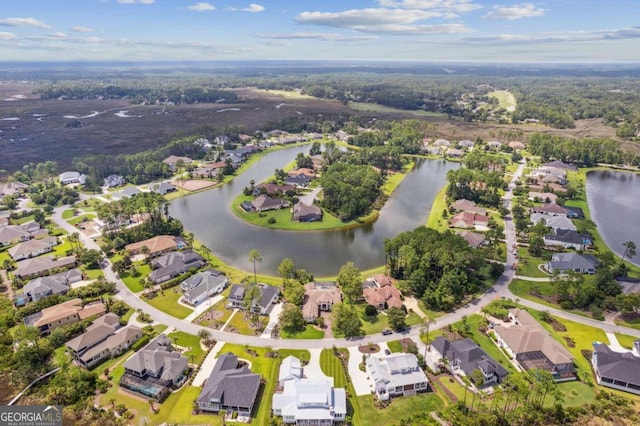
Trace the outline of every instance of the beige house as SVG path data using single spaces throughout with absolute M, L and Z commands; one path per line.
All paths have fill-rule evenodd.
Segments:
M 58 244 L 58 241 L 56 237 L 46 237 L 40 240 L 28 240 L 10 248 L 8 251 L 11 257 L 16 261 L 33 257 L 52 251 L 54 246 Z
M 17 262 L 17 267 L 14 273 L 15 277 L 25 279 L 49 274 L 50 273 L 55 270 L 65 270 L 73 268 L 77 262 L 76 256 L 70 256 L 57 259 L 50 256 L 41 256 L 39 257 L 27 259 Z
M 133 255 L 142 253 L 143 247 L 147 247 L 150 257 L 154 257 L 164 253 L 167 253 L 186 246 L 185 242 L 181 237 L 169 235 L 159 235 L 149 239 L 126 245 L 125 247 L 126 251 Z
M 303 317 L 307 322 L 315 322 L 321 313 L 331 311 L 333 305 L 342 301 L 342 294 L 335 282 L 310 282 L 305 285 L 305 296 L 302 309 Z
M 77 298 L 43 309 L 42 311 L 30 315 L 24 318 L 24 324 L 29 327 L 34 327 L 38 328 L 41 334 L 47 334 L 56 328 L 75 323 L 81 320 L 96 316 L 100 316 L 104 314 L 106 310 L 105 306 L 101 302 L 89 304 L 84 307 L 81 299 Z

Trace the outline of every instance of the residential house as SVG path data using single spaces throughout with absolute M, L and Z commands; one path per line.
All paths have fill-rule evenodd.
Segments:
M 446 150 L 445 154 L 447 157 L 456 158 L 462 158 L 464 155 L 464 151 L 460 150 L 462 149 L 452 148 L 450 148 Z
M 527 311 L 519 309 L 510 309 L 509 314 L 510 324 L 503 325 L 499 324 L 493 328 L 498 345 L 514 358 L 523 370 L 537 369 L 543 369 L 550 372 L 556 381 L 576 380 L 576 372 L 571 353 L 548 333 Z
M 126 181 L 123 176 L 119 175 L 112 174 L 104 178 L 104 186 L 108 187 L 109 188 L 122 186 L 126 184 Z
M 163 195 L 177 191 L 177 187 L 174 185 L 170 183 L 166 182 L 161 182 L 158 184 L 154 184 L 151 189 L 152 192 L 155 192 L 160 194 Z
M 245 362 L 240 362 L 237 356 L 231 353 L 220 355 L 196 402 L 200 411 L 209 412 L 218 412 L 224 409 L 227 413 L 234 412 L 241 416 L 250 416 L 257 398 L 261 383 L 261 376 L 252 372 Z
M 540 213 L 534 213 L 530 215 L 530 220 L 535 224 L 543 220 L 546 226 L 552 228 L 553 230 L 560 229 L 565 229 L 575 231 L 577 230 L 576 226 L 573 223 L 568 217 L 564 216 L 559 216 L 551 215 Z
M 13 181 L 10 182 L 0 182 L 0 200 L 2 200 L 4 196 L 19 196 L 26 192 L 29 186 L 21 182 Z
M 508 373 L 506 369 L 498 362 L 485 353 L 475 342 L 468 338 L 456 341 L 450 341 L 441 336 L 435 339 L 431 345 L 432 350 L 437 354 L 438 358 L 446 358 L 449 362 L 449 367 L 454 374 L 467 375 L 477 388 L 494 385 L 501 383 Z M 473 374 L 477 369 L 482 374 L 483 378 L 481 383 L 476 383 Z
M 599 264 L 599 262 L 594 256 L 589 254 L 567 253 L 555 253 L 550 261 L 546 263 L 546 269 L 551 273 L 555 272 L 564 273 L 572 271 L 584 274 L 595 274 L 597 268 Z
M 486 144 L 489 148 L 494 149 L 499 149 L 502 147 L 502 143 L 498 141 L 494 140 L 492 141 L 490 141 Z
M 305 295 L 302 310 L 303 317 L 308 323 L 315 322 L 322 312 L 326 312 L 331 311 L 334 304 L 342 302 L 342 294 L 335 282 L 323 281 L 321 282 L 312 282 L 305 284 Z
M 279 388 L 283 388 L 286 382 L 291 380 L 298 379 L 302 379 L 304 376 L 304 369 L 300 360 L 296 356 L 290 355 L 283 359 L 279 370 L 278 383 Z
M 583 210 L 579 207 L 567 206 L 565 208 L 568 210 L 567 215 L 567 217 L 574 219 L 574 218 L 579 219 L 583 219 L 585 218 Z
M 0 228 L 3 228 L 9 225 L 10 221 L 8 216 L 0 216 Z M 2 245 L 1 242 L 0 245 Z
M 120 320 L 118 316 L 113 313 L 108 313 L 97 319 L 88 327 L 84 333 L 66 343 L 67 350 L 71 353 L 75 363 L 80 366 L 86 368 L 90 368 L 112 357 L 115 357 L 123 353 L 143 336 L 142 329 L 134 325 L 130 325 L 120 329 Z
M 570 171 L 576 171 L 578 167 L 562 162 L 564 161 L 556 160 L 554 161 L 553 161 L 542 164 L 543 167 L 551 167 L 565 170 Z
M 57 269 L 70 269 L 76 266 L 77 260 L 74 255 L 58 259 L 48 256 L 39 256 L 41 257 L 32 258 L 19 261 L 13 275 L 21 279 L 26 279 L 43 275 L 46 275 Z
M 293 206 L 292 220 L 299 222 L 307 222 L 322 221 L 323 215 L 322 209 L 315 205 L 307 205 L 302 202 L 298 202 Z
M 147 398 L 151 398 L 160 401 L 174 389 L 178 388 L 184 384 L 188 377 L 188 359 L 178 351 L 174 351 L 170 341 L 166 336 L 162 334 L 128 359 L 124 364 L 125 372 L 119 381 L 121 387 Z
M 548 192 L 538 192 L 530 191 L 528 194 L 528 199 L 531 200 L 535 200 L 533 201 L 539 200 L 546 203 L 556 203 L 558 197 L 556 194 Z
M 378 274 L 367 279 L 363 285 L 363 297 L 367 303 L 381 310 L 387 309 L 392 307 L 399 308 L 403 306 L 401 292 L 395 287 L 392 279 L 384 274 Z
M 59 180 L 62 185 L 75 184 L 75 183 L 84 184 L 86 180 L 86 175 L 80 173 L 75 171 L 71 171 L 69 172 L 65 172 L 59 175 Z
M 467 139 L 458 142 L 458 146 L 463 149 L 468 149 L 474 147 L 475 143 L 472 141 Z
M 279 295 L 279 289 L 280 288 L 261 283 L 257 285 L 259 289 L 259 297 L 253 301 L 251 309 L 252 312 L 262 315 L 267 315 L 276 302 Z M 234 284 L 231 287 L 227 305 L 231 308 L 235 308 L 244 309 L 244 303 L 247 287 L 242 285 Z M 248 285 L 251 286 L 256 286 L 255 282 Z
M 39 240 L 34 239 L 23 242 L 8 249 L 10 256 L 16 261 L 33 257 L 52 251 L 54 246 L 58 244 L 58 239 L 55 237 L 46 237 Z
M 640 396 L 640 358 L 637 351 L 640 347 L 640 340 L 634 341 L 634 352 L 629 351 L 621 352 L 614 351 L 608 346 L 602 343 L 594 343 L 591 362 L 598 384 L 607 387 L 635 394 Z
M 228 283 L 228 279 L 225 274 L 220 271 L 213 269 L 209 269 L 193 275 L 182 282 L 180 286 L 184 294 L 183 299 L 186 303 L 196 306 L 203 301 L 212 295 L 220 293 L 225 289 Z
M 75 323 L 94 316 L 102 316 L 106 311 L 105 305 L 100 302 L 84 305 L 81 299 L 76 298 L 46 308 L 36 313 L 24 317 L 23 322 L 28 327 L 37 327 L 41 334 L 47 334 L 56 328 Z
M 545 214 L 551 216 L 567 216 L 568 210 L 552 201 L 551 203 L 546 203 L 541 206 L 536 206 L 531 208 L 531 213 L 538 213 Z
M 30 281 L 23 287 L 22 301 L 23 305 L 30 302 L 34 302 L 51 295 L 64 294 L 69 290 L 71 284 L 82 280 L 82 274 L 80 270 L 76 269 L 70 269 L 68 271 L 52 275 L 36 278 Z
M 149 278 L 153 283 L 158 284 L 167 281 L 191 270 L 197 270 L 206 264 L 205 260 L 198 254 L 191 250 L 186 250 L 182 251 L 176 251 L 167 253 L 155 259 L 150 263 L 153 269 L 149 275 Z
M 285 200 L 276 198 L 272 198 L 264 194 L 259 196 L 251 202 L 251 204 L 254 210 L 259 212 L 271 210 L 277 210 L 283 208 L 288 207 L 289 202 Z
M 448 148 L 450 145 L 451 147 L 451 142 L 449 140 L 443 139 L 437 139 L 433 144 L 433 146 L 438 147 L 443 147 Z
M 288 176 L 304 176 L 310 180 L 314 180 L 317 176 L 314 170 L 307 168 L 300 168 L 298 169 L 292 170 L 288 172 Z
M 13 244 L 18 242 L 22 242 L 27 241 L 32 238 L 32 234 L 26 230 L 22 226 L 12 225 L 8 225 L 0 228 L 0 245 L 5 246 Z
M 418 364 L 417 358 L 414 354 L 399 353 L 380 358 L 372 355 L 367 358 L 365 365 L 366 371 L 370 376 L 374 384 L 374 390 L 376 397 L 380 400 L 387 400 L 391 397 L 398 396 L 408 396 L 416 394 L 418 392 L 426 392 L 428 389 L 428 379 Z
M 292 185 L 279 185 L 275 183 L 262 183 L 257 185 L 254 189 L 253 194 L 254 196 L 258 196 L 263 193 L 270 195 L 274 195 L 285 194 L 290 191 L 294 192 L 296 191 L 296 187 Z
M 544 236 L 544 244 L 550 246 L 561 246 L 565 248 L 572 248 L 579 251 L 583 251 L 592 246 L 593 242 L 591 236 L 587 234 L 580 233 L 574 230 L 557 228 L 553 233 Z
M 309 179 L 306 175 L 302 174 L 294 176 L 289 175 L 285 178 L 284 183 L 288 185 L 292 185 L 296 187 L 303 187 L 307 188 L 310 183 L 311 179 Z
M 462 212 L 466 211 L 476 213 L 482 215 L 487 215 L 487 210 L 481 207 L 477 206 L 475 202 L 468 200 L 464 199 L 460 199 L 455 201 L 451 205 L 452 209 L 457 212 Z
M 484 235 L 479 233 L 474 232 L 465 230 L 458 233 L 468 244 L 471 248 L 478 248 L 485 244 L 486 239 Z
M 283 390 L 273 395 L 272 410 L 274 416 L 281 416 L 284 424 L 330 426 L 338 422 L 345 421 L 347 410 L 345 388 L 333 388 L 333 378 L 313 379 L 293 376 L 279 383 Z M 299 360 L 294 357 L 288 357 L 283 361 L 280 371 L 280 376 L 289 372 L 288 366 L 284 361 L 293 358 L 292 363 Z
M 132 197 L 140 193 L 141 192 L 137 187 L 133 186 L 131 186 L 123 189 L 112 194 L 112 197 L 117 199 L 128 198 Z
M 450 221 L 450 226 L 454 228 L 460 228 L 467 229 L 465 228 L 486 229 L 489 223 L 489 218 L 488 216 L 468 211 L 458 212 Z
M 171 171 L 174 172 L 176 169 L 176 165 L 180 160 L 185 165 L 190 164 L 194 161 L 191 158 L 182 156 L 171 155 L 168 157 L 161 161 L 168 165 Z
M 147 247 L 149 257 L 153 257 L 176 250 L 185 248 L 186 244 L 182 237 L 169 235 L 159 235 L 149 239 L 126 245 L 125 250 L 131 255 L 142 254 L 143 247 Z

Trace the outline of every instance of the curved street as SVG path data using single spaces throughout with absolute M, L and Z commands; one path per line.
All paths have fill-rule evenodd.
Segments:
M 278 339 L 274 338 L 243 335 L 203 327 L 169 315 L 148 304 L 127 288 L 123 281 L 114 272 L 108 259 L 103 270 L 107 280 L 116 283 L 119 297 L 132 308 L 141 310 L 149 314 L 153 320 L 186 333 L 197 335 L 200 330 L 207 330 L 213 339 L 222 342 L 260 347 L 303 349 L 313 349 L 337 347 L 347 347 L 397 340 L 400 336 L 418 338 L 420 333 L 420 326 L 414 326 L 401 333 L 394 333 L 386 336 L 379 333 L 354 339 L 332 338 L 312 340 Z M 504 272 L 492 287 L 487 290 L 483 295 L 464 307 L 438 318 L 435 324 L 431 326 L 432 330 L 442 328 L 461 320 L 463 316 L 468 316 L 478 312 L 481 308 L 495 300 L 506 298 L 513 299 L 519 298 L 509 291 L 508 285 L 516 276 L 512 266 L 516 260 L 510 248 L 516 244 L 515 226 L 510 215 L 505 220 L 505 235 L 507 250 L 507 259 Z M 607 323 L 554 308 L 524 299 L 519 299 L 519 305 L 538 310 L 545 310 L 555 316 L 601 329 L 607 332 L 618 332 L 640 338 L 640 330 Z M 55 209 L 52 217 L 55 223 L 69 233 L 79 232 L 76 228 L 62 218 L 62 212 L 72 207 L 67 205 Z M 83 246 L 89 249 L 101 250 L 97 243 L 83 233 L 79 233 Z M 511 183 L 514 183 L 523 173 L 526 164 L 524 160 L 513 175 Z M 506 191 L 504 198 L 506 207 L 511 211 L 512 191 Z M 517 278 L 540 281 L 549 279 L 536 279 L 518 276 Z

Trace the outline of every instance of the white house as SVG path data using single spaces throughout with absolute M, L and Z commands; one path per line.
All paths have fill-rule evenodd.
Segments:
M 86 175 L 80 173 L 75 171 L 65 172 L 59 175 L 59 180 L 62 185 L 66 185 L 76 183 L 84 184 L 86 179 Z
M 417 357 L 413 354 L 407 354 L 402 353 L 389 355 L 385 358 L 379 358 L 371 355 L 366 362 L 366 370 L 373 380 L 377 398 L 381 400 L 387 400 L 391 397 L 396 396 L 408 396 L 416 394 L 418 392 L 424 392 L 428 390 L 428 381 L 427 377 L 418 364 Z
M 208 270 L 195 274 L 183 281 L 180 285 L 181 288 L 184 293 L 183 300 L 187 303 L 196 306 L 212 295 L 220 293 L 225 289 L 228 283 L 228 278 L 221 272 L 214 269 L 208 269 Z

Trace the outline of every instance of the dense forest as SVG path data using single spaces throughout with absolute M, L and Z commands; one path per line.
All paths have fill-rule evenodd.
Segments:
M 470 248 L 463 238 L 448 231 L 442 233 L 434 229 L 423 227 L 419 227 L 412 231 L 403 232 L 394 238 L 385 240 L 384 251 L 390 272 L 393 277 L 406 281 L 409 290 L 424 301 L 431 309 L 442 310 L 449 310 L 461 302 L 465 296 L 479 290 L 481 285 L 481 281 L 478 272 L 483 263 L 483 255 L 480 251 Z
M 334 163 L 321 175 L 320 182 L 323 192 L 322 206 L 333 213 L 345 222 L 363 214 L 368 211 L 373 203 L 380 194 L 380 188 L 382 184 L 382 176 L 369 165 L 357 165 L 345 163 Z

